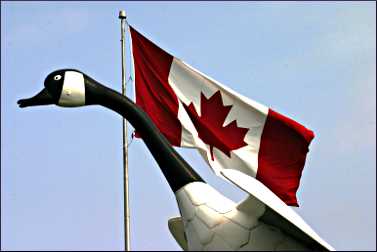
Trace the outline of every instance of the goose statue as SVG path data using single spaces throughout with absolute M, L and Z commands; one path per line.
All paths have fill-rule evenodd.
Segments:
M 44 81 L 45 88 L 32 98 L 19 100 L 17 104 L 21 107 L 53 104 L 65 107 L 72 107 L 90 105 L 101 105 L 114 111 L 126 118 L 138 131 L 159 166 L 176 198 L 181 217 L 172 218 L 168 222 L 169 230 L 183 250 L 239 250 L 243 251 L 252 250 L 335 250 L 320 237 L 304 222 L 302 218 L 262 184 L 256 180 L 240 172 L 228 168 L 222 172 L 223 176 L 242 190 L 248 193 L 248 198 L 239 203 L 235 203 L 221 194 L 205 182 L 192 168 L 171 146 L 167 140 L 159 131 L 144 111 L 139 108 L 133 101 L 113 90 L 106 87 L 80 71 L 72 69 L 65 69 L 51 72 Z

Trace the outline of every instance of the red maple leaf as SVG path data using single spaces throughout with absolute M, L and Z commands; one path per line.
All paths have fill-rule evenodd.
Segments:
M 248 144 L 244 142 L 244 138 L 249 129 L 247 128 L 238 127 L 236 120 L 234 120 L 226 126 L 222 126 L 233 105 L 225 106 L 223 104 L 220 91 L 218 91 L 208 99 L 201 92 L 201 116 L 199 116 L 192 102 L 189 106 L 185 105 L 184 106 L 196 129 L 199 137 L 202 141 L 210 146 L 211 157 L 214 161 L 213 147 L 215 147 L 230 157 L 230 151 L 240 148 Z

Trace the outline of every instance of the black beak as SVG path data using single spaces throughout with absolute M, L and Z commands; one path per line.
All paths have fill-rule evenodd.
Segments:
M 33 97 L 28 99 L 22 99 L 17 102 L 21 108 L 31 106 L 46 105 L 55 103 L 53 99 L 46 89 L 44 88 L 43 90 Z

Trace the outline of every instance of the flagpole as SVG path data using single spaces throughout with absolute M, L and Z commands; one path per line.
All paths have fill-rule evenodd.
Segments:
M 125 251 L 130 251 L 130 222 L 129 205 L 128 182 L 128 141 L 127 139 L 128 135 L 127 122 L 125 118 L 122 119 L 123 133 L 123 159 L 124 191 L 124 223 L 125 245 Z M 125 30 L 126 14 L 124 10 L 119 11 L 119 18 L 121 21 L 121 35 L 122 67 L 122 95 L 126 97 L 126 74 L 125 51 Z

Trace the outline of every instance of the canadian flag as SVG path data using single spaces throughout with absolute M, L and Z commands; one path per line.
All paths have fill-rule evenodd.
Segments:
M 134 68 L 136 102 L 149 116 L 165 137 L 175 146 L 196 148 L 218 176 L 222 169 L 236 169 L 259 180 L 288 205 L 298 206 L 296 196 L 309 145 L 314 136 L 313 132 L 300 124 L 278 113 L 267 107 L 239 94 L 202 73 L 166 52 L 150 41 L 132 27 L 130 27 Z

